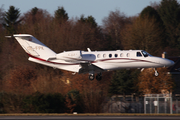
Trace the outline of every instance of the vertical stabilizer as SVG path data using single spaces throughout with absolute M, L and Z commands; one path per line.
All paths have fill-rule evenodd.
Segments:
M 56 53 L 50 49 L 34 37 L 32 35 L 26 34 L 17 34 L 13 35 L 15 38 L 26 52 L 27 53 L 31 56 L 37 57 L 47 60 L 51 57 L 57 56 L 56 55 Z

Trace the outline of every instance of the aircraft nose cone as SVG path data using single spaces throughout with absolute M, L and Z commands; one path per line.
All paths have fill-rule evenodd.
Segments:
M 168 67 L 174 65 L 175 64 L 174 61 L 166 59 L 166 65 L 164 65 Z
M 171 64 L 170 62 L 170 66 L 174 65 L 176 63 L 174 61 L 170 60 Z

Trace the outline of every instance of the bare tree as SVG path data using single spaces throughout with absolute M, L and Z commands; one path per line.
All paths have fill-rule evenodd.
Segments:
M 108 34 L 109 35 L 111 39 L 110 40 L 110 46 L 109 44 L 110 49 L 122 49 L 121 38 L 121 34 L 120 34 L 122 30 L 123 30 L 125 25 L 130 23 L 130 20 L 126 17 L 124 13 L 122 13 L 118 10 L 114 11 L 114 12 L 112 11 L 110 12 L 108 17 L 105 17 L 103 20 L 103 27 L 104 33 Z
M 158 77 L 154 76 L 154 71 L 151 69 L 146 69 L 142 72 L 140 73 L 138 85 L 139 91 L 145 94 L 160 93 L 163 91 L 161 90 L 165 90 L 171 92 L 172 92 L 174 85 L 173 79 L 172 78 L 170 74 L 167 74 L 168 71 L 167 68 L 159 68 L 158 71 L 159 71 L 159 75 Z
M 137 17 L 139 18 L 135 19 L 132 25 L 127 25 L 125 29 L 121 32 L 122 38 L 122 44 L 125 49 L 141 49 L 146 51 L 152 54 L 153 55 L 160 55 L 158 54 L 162 53 L 162 45 L 161 45 L 163 41 L 162 42 L 163 34 L 163 30 L 157 27 L 160 24 L 156 23 L 155 19 L 145 18 Z

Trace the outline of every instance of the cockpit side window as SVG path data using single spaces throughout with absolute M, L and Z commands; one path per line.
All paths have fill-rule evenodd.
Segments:
M 142 57 L 142 54 L 139 52 L 137 52 L 137 57 Z
M 148 57 L 149 55 L 150 54 L 145 51 L 141 51 L 144 56 L 144 57 Z

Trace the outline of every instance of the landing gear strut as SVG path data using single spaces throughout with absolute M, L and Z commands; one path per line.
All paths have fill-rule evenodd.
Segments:
M 155 69 L 154 68 L 155 72 L 154 75 L 157 77 L 159 74 L 157 70 Z

